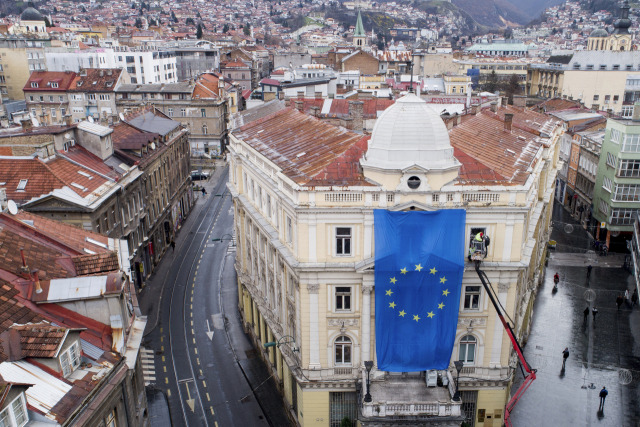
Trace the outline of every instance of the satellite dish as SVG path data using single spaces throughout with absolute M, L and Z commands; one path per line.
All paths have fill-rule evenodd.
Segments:
M 71 134 L 69 133 L 65 133 L 64 138 L 68 140 L 71 138 Z
M 40 125 L 40 124 L 37 118 L 33 117 L 32 118 L 32 122 L 34 127 L 39 127 Z
M 119 113 L 119 117 L 121 121 L 124 121 L 125 119 L 123 113 Z
M 9 200 L 8 203 L 8 209 L 10 214 L 15 215 L 18 213 L 18 209 L 17 205 L 14 200 Z
M 88 120 L 90 123 L 94 123 L 94 120 L 92 116 L 88 116 Z
M 153 141 L 150 145 L 152 150 L 155 150 L 156 148 L 156 146 L 154 142 Z

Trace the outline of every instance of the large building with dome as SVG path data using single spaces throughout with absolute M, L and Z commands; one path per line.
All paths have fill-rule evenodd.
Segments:
M 230 177 L 228 185 L 234 199 L 239 307 L 245 327 L 280 386 L 292 418 L 302 426 L 343 426 L 349 420 L 353 426 L 416 425 L 458 426 L 464 420 L 475 426 L 501 425 L 517 363 L 508 338 L 471 263 L 466 263 L 462 283 L 457 329 L 448 371 L 394 372 L 378 371 L 375 340 L 375 258 L 374 209 L 396 211 L 466 209 L 466 241 L 481 231 L 492 238 L 483 266 L 497 297 L 513 321 L 514 333 L 523 340 L 528 334 L 534 298 L 541 281 L 550 225 L 555 177 L 558 169 L 558 141 L 563 131 L 559 122 L 533 111 L 495 105 L 460 117 L 445 117 L 413 93 L 399 99 L 380 115 L 370 136 L 325 123 L 274 101 L 247 115 L 242 126 L 231 135 L 229 149 Z M 460 400 L 455 400 L 455 361 L 464 362 L 459 378 Z M 367 388 L 367 366 L 371 383 Z
M 45 19 L 43 15 L 36 9 L 32 7 L 27 7 L 22 13 L 17 24 L 13 26 L 13 34 L 23 34 L 36 35 L 40 34 L 47 35 Z

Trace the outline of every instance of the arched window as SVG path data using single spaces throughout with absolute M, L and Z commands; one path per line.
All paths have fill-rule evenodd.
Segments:
M 335 341 L 335 365 L 340 366 L 351 365 L 352 361 L 352 343 L 350 338 L 346 336 L 339 336 Z
M 460 341 L 459 350 L 459 360 L 463 361 L 466 364 L 471 364 L 475 363 L 475 354 L 477 341 L 476 338 L 471 335 L 464 335 Z
M 202 128 L 202 133 L 205 135 L 207 135 L 208 131 L 207 125 L 203 125 Z

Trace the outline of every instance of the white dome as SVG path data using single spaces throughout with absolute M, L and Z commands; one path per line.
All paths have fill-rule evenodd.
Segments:
M 402 170 L 415 165 L 430 170 L 438 170 L 447 169 L 458 166 L 459 162 L 454 158 L 447 129 L 437 110 L 414 94 L 409 94 L 399 99 L 382 113 L 375 124 L 365 157 L 361 162 L 363 166 L 383 169 Z

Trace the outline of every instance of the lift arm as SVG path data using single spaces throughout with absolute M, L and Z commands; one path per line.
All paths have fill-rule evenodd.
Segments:
M 480 269 L 481 260 L 475 260 L 475 268 L 484 288 L 492 303 L 503 326 L 511 341 L 512 345 L 518 356 L 522 369 L 527 373 L 523 372 L 524 380 L 522 384 L 514 394 L 505 407 L 505 413 L 504 422 L 507 427 L 511 427 L 510 416 L 511 412 L 516 404 L 524 393 L 536 378 L 536 369 L 531 368 L 524 357 L 522 349 L 513 331 L 511 326 L 505 319 L 501 309 L 493 294 L 489 280 L 484 271 Z

